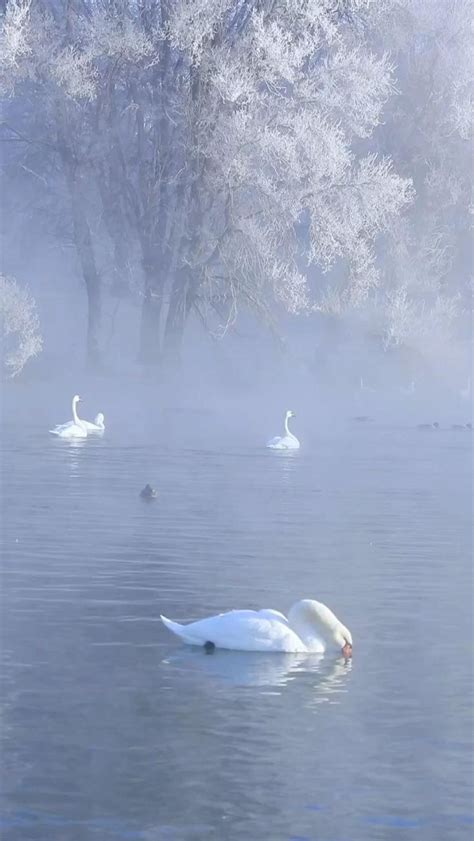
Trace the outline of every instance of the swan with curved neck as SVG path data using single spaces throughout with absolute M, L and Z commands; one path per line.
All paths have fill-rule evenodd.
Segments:
M 245 651 L 276 652 L 341 653 L 346 657 L 352 656 L 352 634 L 327 606 L 320 602 L 305 598 L 293 605 L 287 617 L 278 611 L 269 609 L 257 611 L 251 610 L 235 610 L 183 625 L 168 619 L 164 616 L 160 617 L 166 627 L 188 644 L 198 646 L 213 645 L 217 648 Z
M 266 446 L 273 449 L 296 449 L 300 448 L 300 443 L 296 436 L 289 430 L 289 420 L 295 416 L 295 412 L 288 410 L 285 416 L 284 426 L 285 430 L 285 435 L 281 436 L 277 436 L 269 440 Z
M 77 413 L 77 405 L 81 399 L 78 395 L 74 395 L 72 402 L 72 410 L 73 420 L 57 426 L 50 430 L 50 433 L 63 438 L 83 438 L 87 437 L 87 430 Z
M 100 433 L 105 431 L 105 421 L 104 414 L 100 412 L 96 415 L 94 422 L 92 422 L 79 418 L 77 411 L 77 406 L 81 399 L 78 395 L 74 395 L 72 402 L 72 410 L 73 420 L 61 425 L 55 426 L 50 432 L 61 437 L 87 437 L 77 430 L 81 429 L 87 433 L 92 432 Z
M 86 420 L 81 421 L 87 430 L 93 432 L 103 432 L 105 429 L 105 418 L 103 413 L 99 412 L 95 417 L 94 422 L 90 422 Z

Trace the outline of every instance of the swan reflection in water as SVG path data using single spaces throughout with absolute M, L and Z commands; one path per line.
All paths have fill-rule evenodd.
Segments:
M 311 704 L 318 704 L 327 701 L 337 702 L 335 696 L 343 691 L 352 668 L 352 661 L 340 657 L 333 659 L 321 654 L 295 653 L 276 653 L 266 654 L 259 652 L 232 651 L 217 649 L 209 657 L 199 648 L 185 648 L 161 661 L 165 667 L 195 675 L 203 676 L 231 686 L 240 687 L 257 687 L 276 690 L 275 694 L 296 680 L 311 677 L 312 689 Z
M 69 471 L 71 478 L 76 478 L 80 475 L 81 459 L 81 452 L 86 445 L 86 439 L 77 438 L 77 439 L 72 438 L 70 439 L 64 439 L 63 443 L 66 448 Z

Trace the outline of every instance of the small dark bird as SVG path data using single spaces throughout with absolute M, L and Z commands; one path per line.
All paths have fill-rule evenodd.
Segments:
M 154 489 L 148 484 L 141 490 L 140 495 L 140 497 L 147 500 L 156 499 L 158 495 L 157 491 Z
M 203 646 L 206 654 L 210 654 L 214 653 L 215 649 L 215 644 L 211 641 L 206 641 Z
M 439 429 L 439 423 L 437 422 L 430 423 L 432 424 L 426 423 L 422 424 L 418 424 L 417 428 L 420 429 Z

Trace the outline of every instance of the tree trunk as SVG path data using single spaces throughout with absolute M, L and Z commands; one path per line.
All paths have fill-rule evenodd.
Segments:
M 77 181 L 75 164 L 67 152 L 63 156 L 71 201 L 75 243 L 86 288 L 88 305 L 86 365 L 92 369 L 97 369 L 101 363 L 101 356 L 99 344 L 101 313 L 101 285 L 95 259 L 91 233 L 83 205 L 83 201 Z
M 171 289 L 170 301 L 167 316 L 164 335 L 164 356 L 167 365 L 174 366 L 179 366 L 181 361 L 182 342 L 184 334 L 185 325 L 191 309 L 192 302 L 192 298 L 190 290 L 190 281 L 187 269 L 181 269 L 177 273 Z
M 114 267 L 113 284 L 111 290 L 111 294 L 119 298 L 125 297 L 130 290 L 129 281 L 129 247 L 128 232 L 124 223 L 120 200 L 120 194 L 116 187 L 111 188 L 111 184 L 119 180 L 112 177 L 107 180 L 100 171 L 97 181 L 104 211 L 104 223 L 113 245 L 114 261 Z
M 160 359 L 160 324 L 163 295 L 163 287 L 159 257 L 155 251 L 148 251 L 143 260 L 143 268 L 145 279 L 145 288 L 141 316 L 139 359 L 142 364 L 156 366 Z

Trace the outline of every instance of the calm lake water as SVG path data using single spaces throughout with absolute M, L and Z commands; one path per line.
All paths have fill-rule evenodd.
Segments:
M 266 451 L 255 437 L 237 430 L 229 444 L 217 418 L 161 410 L 153 423 L 125 435 L 111 423 L 104 438 L 71 444 L 48 436 L 48 418 L 12 412 L 4 423 L 2 512 L 3 516 L 1 740 L 2 767 L 2 840 L 19 841 L 246 839 L 333 841 L 469 839 L 472 832 L 472 629 L 471 434 L 461 431 L 422 432 L 409 427 L 347 425 L 331 435 L 306 432 L 303 449 L 293 454 Z M 185 647 L 160 624 L 159 613 L 184 622 L 235 607 L 270 607 L 285 611 L 302 596 L 323 600 L 353 630 L 354 660 L 217 651 L 213 656 Z M 146 504 L 137 494 L 147 481 L 159 488 L 159 500 Z

